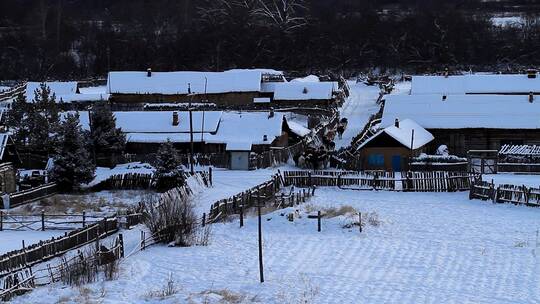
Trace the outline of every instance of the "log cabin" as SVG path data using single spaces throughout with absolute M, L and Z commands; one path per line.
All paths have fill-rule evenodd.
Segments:
M 519 145 L 523 144 L 534 145 L 540 144 L 540 98 L 534 94 L 522 95 L 497 95 L 469 94 L 455 95 L 433 94 L 421 94 L 417 95 L 390 95 L 386 97 L 381 125 L 383 127 L 393 124 L 396 118 L 401 119 L 412 119 L 431 133 L 435 138 L 427 147 L 428 153 L 432 153 L 441 145 L 447 145 L 451 154 L 463 157 L 467 156 L 468 150 L 498 150 L 504 145 L 508 144 Z

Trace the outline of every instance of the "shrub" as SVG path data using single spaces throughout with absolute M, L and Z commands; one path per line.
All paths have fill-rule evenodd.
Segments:
M 144 222 L 155 237 L 158 242 L 170 244 L 185 247 L 195 245 L 199 243 L 204 244 L 208 243 L 210 232 L 210 228 L 200 229 L 202 228 L 197 222 L 197 218 L 194 211 L 194 207 L 187 193 L 182 192 L 181 188 L 175 188 L 163 194 L 150 196 L 143 201 L 143 206 Z

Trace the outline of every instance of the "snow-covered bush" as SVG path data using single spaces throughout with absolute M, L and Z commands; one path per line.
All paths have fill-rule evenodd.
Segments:
M 413 163 L 454 163 L 467 162 L 467 158 L 463 158 L 453 155 L 428 155 L 423 153 L 416 157 L 412 158 Z

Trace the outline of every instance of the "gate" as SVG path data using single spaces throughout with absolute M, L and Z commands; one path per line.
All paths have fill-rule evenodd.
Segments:
M 496 174 L 498 170 L 497 171 L 498 157 L 498 150 L 471 150 L 467 152 L 468 156 L 468 171 L 471 172 L 481 174 Z

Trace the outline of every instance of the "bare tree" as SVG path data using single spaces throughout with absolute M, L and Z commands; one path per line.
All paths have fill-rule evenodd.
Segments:
M 270 24 L 278 28 L 285 33 L 290 33 L 308 24 L 308 20 L 302 12 L 307 11 L 304 0 L 258 0 L 258 7 L 254 13 L 266 20 L 270 21 Z

